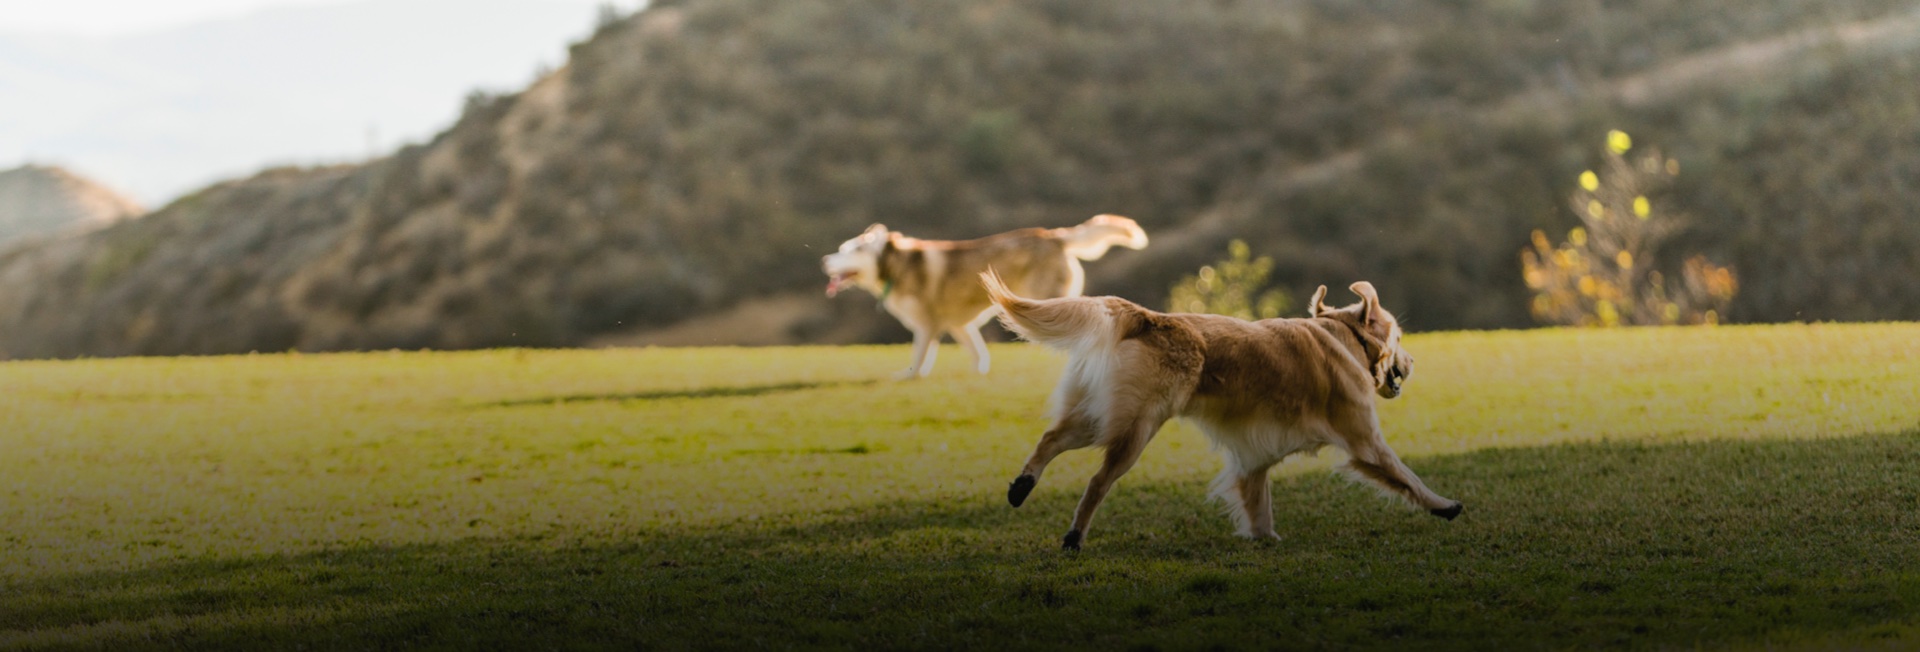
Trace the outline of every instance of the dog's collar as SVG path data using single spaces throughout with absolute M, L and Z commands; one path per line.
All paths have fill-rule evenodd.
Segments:
M 1363 332 L 1356 326 L 1344 320 L 1332 319 L 1336 322 L 1346 326 L 1361 345 L 1364 363 L 1369 365 L 1368 371 L 1375 381 L 1376 386 L 1384 385 L 1386 381 L 1381 369 L 1382 363 L 1386 356 L 1385 345 L 1381 345 L 1381 355 L 1377 357 L 1372 356 L 1370 352 L 1369 341 Z
M 883 282 L 883 288 L 878 297 L 876 305 L 876 310 L 884 308 L 884 303 L 890 295 L 894 288 L 894 281 L 890 279 Z

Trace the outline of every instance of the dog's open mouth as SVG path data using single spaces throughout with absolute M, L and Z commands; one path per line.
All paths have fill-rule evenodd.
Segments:
M 1390 367 L 1387 371 L 1385 382 L 1386 387 L 1391 395 L 1397 396 L 1400 392 L 1404 376 L 1401 370 L 1397 367 Z
M 858 274 L 855 270 L 836 274 L 831 276 L 826 289 L 826 295 L 830 298 L 836 296 L 839 291 L 845 287 L 853 283 Z

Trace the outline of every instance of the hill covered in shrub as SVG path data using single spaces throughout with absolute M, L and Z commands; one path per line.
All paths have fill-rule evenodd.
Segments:
M 1564 200 L 1608 129 L 1622 129 L 1674 157 L 1681 169 L 1673 190 L 1653 201 L 1693 219 L 1654 264 L 1674 268 L 1691 252 L 1734 266 L 1742 287 L 1729 321 L 1920 318 L 1920 264 L 1920 46 L 1920 14 L 1893 0 L 1553 2 L 1522 0 L 1446 3 L 1389 1 L 1041 2 L 661 0 L 574 46 L 569 63 L 517 95 L 472 97 L 461 120 L 432 141 L 361 166 L 273 170 L 199 191 L 144 218 L 78 238 L 0 253 L 0 355 L 14 357 L 520 345 L 663 341 L 721 343 L 885 341 L 903 333 L 861 299 L 819 299 L 818 256 L 874 221 L 918 237 L 970 237 L 1022 226 L 1072 224 L 1102 211 L 1133 216 L 1155 237 L 1151 247 L 1090 264 L 1090 290 L 1163 306 L 1170 285 L 1241 238 L 1275 262 L 1271 278 L 1300 297 L 1315 285 L 1370 279 L 1415 329 L 1513 327 L 1531 324 L 1518 256 L 1534 228 L 1562 234 L 1577 223 Z

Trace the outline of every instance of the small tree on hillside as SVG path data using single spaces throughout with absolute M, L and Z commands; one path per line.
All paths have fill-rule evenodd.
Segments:
M 1286 293 L 1278 288 L 1266 288 L 1268 276 L 1273 266 L 1272 259 L 1264 256 L 1254 259 L 1250 257 L 1250 248 L 1244 241 L 1234 240 L 1228 246 L 1228 258 L 1200 268 L 1196 274 L 1186 276 L 1172 287 L 1169 310 L 1175 312 L 1208 313 L 1227 315 L 1249 320 L 1275 318 L 1287 310 L 1291 302 Z
M 1648 195 L 1667 187 L 1678 172 L 1678 163 L 1649 148 L 1631 162 L 1626 156 L 1632 145 L 1626 132 L 1610 131 L 1601 172 L 1585 171 L 1579 177 L 1579 188 L 1571 196 L 1571 206 L 1585 226 L 1574 228 L 1559 248 L 1551 246 L 1543 231 L 1533 231 L 1531 249 L 1522 251 L 1523 277 L 1535 294 L 1530 309 L 1535 318 L 1544 323 L 1586 326 L 1715 324 L 1739 288 L 1733 271 L 1713 264 L 1700 254 L 1685 260 L 1679 284 L 1673 284 L 1651 265 L 1661 244 L 1686 223 L 1683 215 L 1656 210 Z

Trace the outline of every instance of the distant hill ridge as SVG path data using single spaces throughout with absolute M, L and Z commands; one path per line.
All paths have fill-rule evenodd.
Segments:
M 661 0 L 574 47 L 568 64 L 517 95 L 473 97 L 460 121 L 432 141 L 363 165 L 278 170 L 205 188 L 143 219 L 44 247 L 0 253 L 0 357 L 439 347 L 891 341 L 904 333 L 861 298 L 820 298 L 819 255 L 876 220 L 913 236 L 960 238 L 1117 212 L 1140 220 L 1154 245 L 1090 264 L 1090 289 L 1160 306 L 1173 279 L 1219 257 L 1227 240 L 1239 237 L 1276 261 L 1272 276 L 1300 297 L 1315 285 L 1369 279 L 1414 329 L 1516 327 L 1530 324 L 1517 254 L 1534 228 L 1561 235 L 1577 223 L 1565 201 L 1580 171 L 1595 164 L 1602 134 L 1616 127 L 1680 160 L 1679 184 L 1653 202 L 1694 222 L 1651 266 L 1671 267 L 1696 250 L 1738 270 L 1743 290 L 1728 315 L 1733 320 L 1920 319 L 1920 286 L 1885 280 L 1920 276 L 1920 193 L 1910 174 L 1920 167 L 1920 24 L 1909 4 L 1887 0 L 1786 1 L 1643 0 L 1597 5 L 1571 3 L 1054 2 Z
M 0 247 L 24 238 L 97 227 L 125 218 L 141 214 L 144 210 L 132 200 L 106 187 L 59 167 L 34 164 L 0 171 Z

